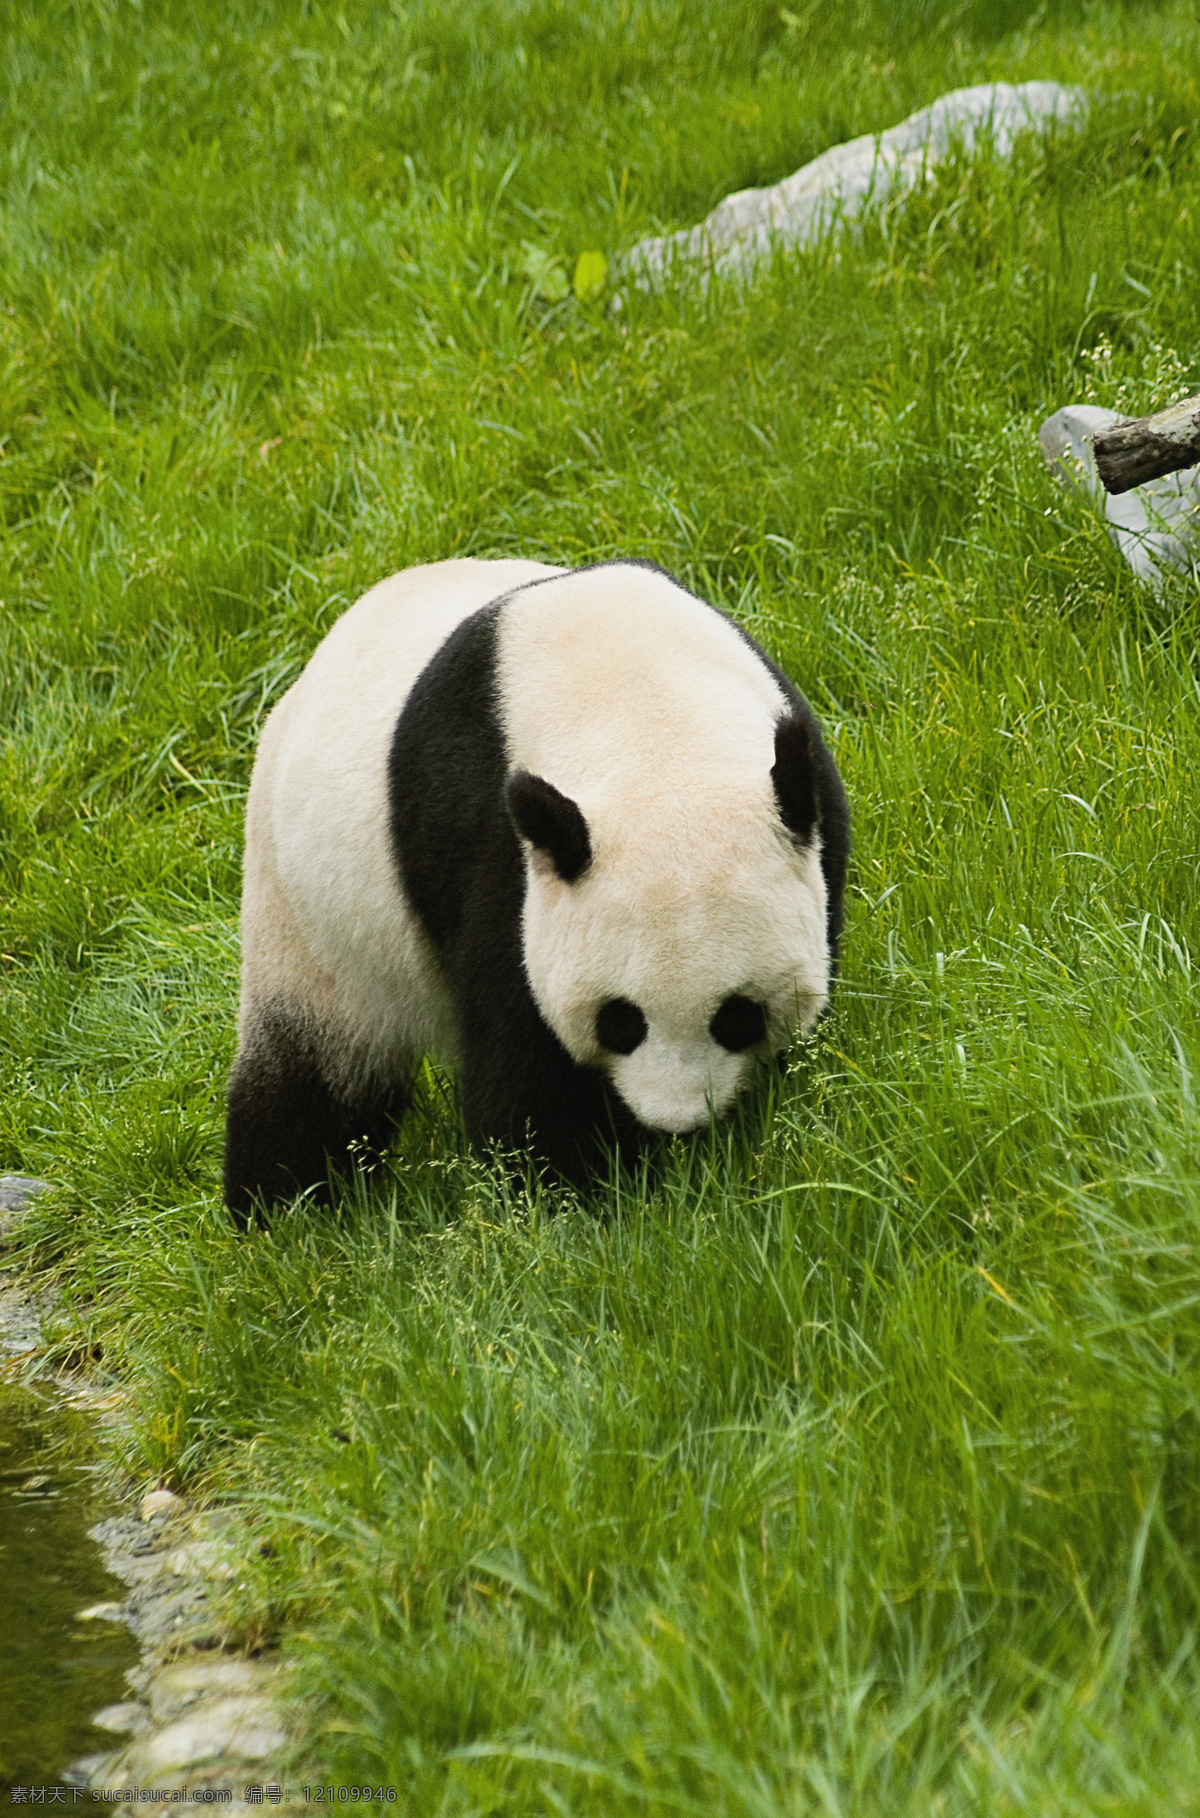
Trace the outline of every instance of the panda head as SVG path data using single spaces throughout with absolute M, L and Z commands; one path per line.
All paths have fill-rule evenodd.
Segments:
M 760 1060 L 812 1025 L 828 997 L 830 972 L 824 883 L 807 725 L 788 717 L 774 728 L 775 761 L 751 775 L 696 777 L 684 792 L 649 777 L 633 799 L 626 785 L 615 800 L 598 790 L 584 807 L 543 778 L 518 769 L 507 782 L 508 809 L 526 850 L 526 888 L 522 927 L 525 969 L 539 1010 L 574 1060 L 601 1069 L 642 1126 L 665 1132 L 690 1132 L 728 1110 Z

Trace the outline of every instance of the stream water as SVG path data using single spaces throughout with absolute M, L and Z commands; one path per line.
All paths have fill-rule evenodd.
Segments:
M 124 1673 L 137 1659 L 137 1646 L 125 1625 L 101 1619 L 80 1620 L 80 1611 L 94 1604 L 124 1599 L 124 1586 L 108 1574 L 87 1529 L 110 1511 L 79 1459 L 84 1418 L 42 1396 L 0 1385 L 0 1795 L 16 1787 L 60 1787 L 67 1767 L 76 1758 L 114 1748 L 118 1739 L 92 1726 L 91 1714 L 126 1695 Z

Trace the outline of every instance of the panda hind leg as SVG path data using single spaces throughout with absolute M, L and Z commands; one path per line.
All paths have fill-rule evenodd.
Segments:
M 408 1081 L 372 1080 L 348 1090 L 333 1081 L 311 1033 L 301 1020 L 277 1009 L 259 1015 L 243 1040 L 228 1088 L 224 1172 L 225 1201 L 237 1224 L 246 1230 L 254 1222 L 265 1223 L 270 1207 L 304 1192 L 327 1204 L 333 1180 L 379 1163 L 410 1097 Z

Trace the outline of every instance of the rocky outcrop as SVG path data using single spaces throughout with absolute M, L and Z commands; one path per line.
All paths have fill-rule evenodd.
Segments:
M 859 217 L 867 207 L 911 188 L 957 145 L 970 153 L 986 137 L 999 157 L 1008 157 L 1020 133 L 1079 123 L 1088 105 L 1083 90 L 1050 81 L 1032 81 L 1019 84 L 989 83 L 952 91 L 881 134 L 867 134 L 832 147 L 774 186 L 742 190 L 727 196 L 697 227 L 637 242 L 621 260 L 621 270 L 641 288 L 653 288 L 677 267 L 699 263 L 711 270 L 743 272 L 778 245 L 810 246 L 831 229 Z
M 175 1789 L 230 1789 L 234 1796 L 221 1810 L 236 1812 L 263 1804 L 261 1788 L 271 1787 L 273 1809 L 283 1811 L 299 1803 L 296 1790 L 283 1784 L 282 1763 L 290 1741 L 277 1704 L 283 1668 L 270 1657 L 251 1658 L 223 1651 L 223 1637 L 210 1600 L 213 1585 L 236 1575 L 238 1553 L 228 1542 L 234 1518 L 219 1512 L 194 1512 L 173 1491 L 157 1490 L 143 1498 L 137 1514 L 111 1518 L 93 1529 L 109 1570 L 129 1586 L 126 1603 L 101 1605 L 82 1613 L 86 1619 L 127 1621 L 142 1644 L 142 1660 L 129 1676 L 131 1696 L 97 1713 L 94 1723 L 129 1739 L 111 1752 L 76 1764 L 77 1777 L 87 1786 L 114 1794 L 137 1788 L 139 1809 L 156 1809 L 155 1788 L 166 1797 Z
M 1200 465 L 1166 475 L 1117 495 L 1106 494 L 1098 471 L 1093 443 L 1096 436 L 1125 420 L 1119 412 L 1085 404 L 1073 404 L 1057 411 L 1040 425 L 1039 440 L 1044 459 L 1056 475 L 1088 497 L 1104 512 L 1113 540 L 1136 575 L 1158 589 L 1170 572 L 1186 572 L 1200 556 Z

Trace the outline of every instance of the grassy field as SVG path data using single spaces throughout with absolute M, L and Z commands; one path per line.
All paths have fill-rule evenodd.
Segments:
M 133 1480 L 241 1499 L 261 1543 L 230 1599 L 247 1640 L 283 1639 L 307 1718 L 306 1764 L 334 1780 L 394 1784 L 406 1814 L 1044 1815 L 1200 1813 L 1200 1126 L 1195 958 L 1200 940 L 1198 586 L 1180 579 L 1157 598 L 1133 582 L 1094 514 L 1042 471 L 1034 431 L 1048 411 L 1078 398 L 1140 411 L 1200 385 L 1200 23 L 1194 6 L 794 0 L 444 0 L 317 7 L 300 0 L 10 0 L 0 17 L 0 698 L 0 937 L 3 1016 L 0 1165 L 56 1181 L 30 1223 L 28 1260 L 62 1288 L 59 1344 L 94 1351 L 125 1394 L 112 1457 Z M 749 625 L 811 696 L 840 762 L 856 818 L 843 974 L 833 1010 L 785 1080 L 718 1134 L 675 1144 L 663 1182 L 598 1214 L 520 1196 L 465 1152 L 450 1079 L 428 1074 L 386 1183 L 323 1216 L 298 1205 L 267 1234 L 237 1237 L 218 1204 L 222 1093 L 235 1033 L 240 816 L 258 727 L 333 618 L 372 581 L 409 563 L 474 552 L 578 563 L 620 552 L 655 558 Z M 581 301 L 535 275 L 698 218 L 717 200 L 973 80 L 1051 77 L 1083 83 L 1094 99 L 1082 131 L 949 165 L 850 242 L 775 262 L 753 284 Z

